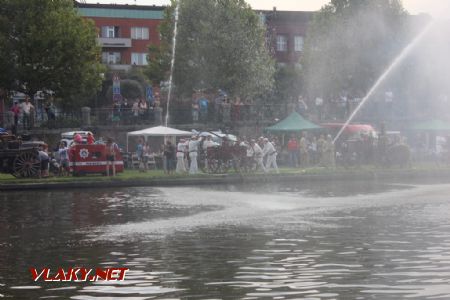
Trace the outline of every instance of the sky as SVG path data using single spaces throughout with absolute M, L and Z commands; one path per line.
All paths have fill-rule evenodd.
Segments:
M 325 4 L 329 2 L 329 0 L 246 0 L 254 9 L 263 9 L 268 10 L 276 6 L 278 10 L 314 11 L 320 9 Z M 403 0 L 404 7 L 412 14 L 427 13 L 435 17 L 443 17 L 448 18 L 450 15 L 450 0 Z M 108 3 L 125 4 L 152 5 L 166 5 L 170 3 L 170 0 L 86 0 L 87 3 Z

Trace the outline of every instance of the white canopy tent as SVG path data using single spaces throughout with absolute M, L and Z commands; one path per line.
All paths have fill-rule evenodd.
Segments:
M 184 136 L 188 136 L 192 135 L 192 133 L 188 131 L 178 130 L 178 129 L 162 126 L 155 126 L 157 127 L 153 127 L 140 130 L 136 131 L 128 132 L 127 135 L 127 153 L 128 151 L 128 140 L 129 136 L 142 136 L 146 138 L 149 137 L 167 137 Z

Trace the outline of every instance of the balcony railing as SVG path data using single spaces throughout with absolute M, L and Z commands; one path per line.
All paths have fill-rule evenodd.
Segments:
M 99 45 L 102 47 L 109 48 L 130 48 L 131 46 L 131 39 L 129 38 L 98 38 L 97 40 Z

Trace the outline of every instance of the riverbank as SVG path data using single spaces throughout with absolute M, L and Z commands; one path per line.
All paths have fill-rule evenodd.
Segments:
M 235 184 L 265 182 L 290 182 L 321 181 L 352 180 L 368 180 L 389 179 L 394 180 L 424 178 L 437 179 L 450 178 L 450 166 L 441 167 L 419 166 L 405 169 L 384 169 L 372 167 L 363 167 L 347 169 L 341 168 L 333 170 L 322 168 L 294 169 L 285 168 L 280 170 L 280 174 L 271 173 L 267 174 L 262 173 L 242 174 L 235 173 L 223 174 L 168 175 L 158 170 L 154 170 L 143 173 L 132 170 L 127 170 L 115 177 L 108 177 L 97 175 L 78 177 L 52 177 L 39 179 L 35 178 L 29 179 L 17 179 L 10 175 L 0 174 L 0 191 L 14 190 L 55 189 L 86 188 L 136 187 L 143 186 L 178 186 L 224 184 Z

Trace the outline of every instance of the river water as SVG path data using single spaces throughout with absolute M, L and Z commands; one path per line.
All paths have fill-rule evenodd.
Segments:
M 387 183 L 371 181 L 269 184 L 262 185 L 158 188 L 134 188 L 29 192 L 0 192 L 0 298 L 15 299 L 221 299 L 450 299 L 450 183 Z M 123 282 L 33 282 L 29 267 L 54 269 L 74 267 L 125 267 L 130 269 Z

